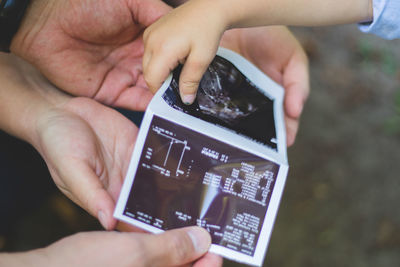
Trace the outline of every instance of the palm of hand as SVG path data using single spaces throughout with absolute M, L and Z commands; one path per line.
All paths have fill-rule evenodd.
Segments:
M 55 182 L 64 194 L 99 219 L 106 228 L 110 229 L 114 228 L 116 222 L 111 216 L 129 164 L 129 159 L 133 149 L 138 129 L 134 124 L 116 111 L 108 108 L 91 99 L 83 98 L 72 98 L 60 109 L 56 109 L 40 120 L 41 138 L 41 151 Z
M 45 124 L 38 128 L 44 129 L 41 134 L 42 140 L 41 151 L 55 182 L 62 192 L 75 202 L 93 215 L 97 217 L 101 209 L 107 222 L 102 222 L 107 229 L 114 229 L 116 222 L 112 217 L 112 213 L 128 168 L 129 161 L 138 132 L 137 127 L 131 122 L 116 111 L 108 108 L 88 98 L 72 98 L 60 109 L 55 110 L 39 122 Z M 216 255 L 208 253 L 193 265 L 197 267 L 206 266 L 222 266 L 222 258 Z M 127 231 L 143 232 L 143 230 L 120 222 L 120 230 Z
M 107 104 L 141 110 L 145 108 L 152 95 L 148 90 L 142 75 L 142 62 L 143 48 L 142 33 L 143 29 L 169 10 L 160 0 L 138 1 L 118 0 L 120 1 L 93 0 L 51 1 L 53 3 L 41 4 L 42 0 L 38 0 L 33 3 L 23 24 L 12 45 L 11 50 L 37 66 L 47 78 L 59 87 L 72 94 L 90 97 Z M 31 28 L 33 18 L 39 18 Z

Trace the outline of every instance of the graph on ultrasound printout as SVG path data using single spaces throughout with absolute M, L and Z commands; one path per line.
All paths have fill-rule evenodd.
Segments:
M 276 132 L 273 109 L 273 100 L 269 98 L 255 85 L 248 79 L 231 63 L 222 57 L 216 56 L 208 68 L 201 81 L 199 87 L 196 100 L 192 105 L 184 105 L 179 96 L 178 83 L 181 67 L 176 68 L 173 73 L 173 77 L 169 87 L 163 95 L 163 99 L 173 108 L 198 118 L 234 131 L 239 134 L 246 136 L 277 151 L 277 143 Z

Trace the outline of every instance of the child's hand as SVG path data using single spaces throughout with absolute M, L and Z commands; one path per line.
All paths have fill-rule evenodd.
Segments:
M 199 83 L 208 66 L 215 56 L 221 37 L 227 26 L 226 20 L 224 19 L 223 12 L 218 12 L 218 6 L 211 3 L 219 1 L 202 1 L 192 0 L 172 11 L 147 28 L 144 34 L 144 40 L 145 50 L 143 58 L 143 65 L 144 77 L 151 91 L 156 92 L 170 73 L 179 63 L 184 64 L 179 81 L 179 85 L 182 101 L 186 104 L 192 104 L 195 98 Z

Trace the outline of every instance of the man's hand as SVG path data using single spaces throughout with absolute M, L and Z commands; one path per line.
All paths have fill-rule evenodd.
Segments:
M 285 120 L 288 146 L 293 145 L 298 130 L 300 117 L 304 104 L 307 99 L 310 90 L 309 81 L 308 59 L 300 44 L 287 28 L 282 26 L 270 26 L 266 27 L 229 30 L 225 33 L 221 42 L 222 46 L 228 48 L 241 54 L 253 63 L 274 80 L 285 88 L 285 97 L 284 102 Z
M 190 263 L 194 261 L 206 253 L 211 243 L 211 239 L 209 235 L 204 229 L 197 227 L 189 227 L 181 229 L 168 231 L 162 234 L 157 235 L 137 233 L 97 232 L 80 233 L 63 239 L 53 244 L 46 248 L 23 253 L 9 254 L 0 254 L 0 265 L 12 267 L 17 266 L 87 266 L 106 267 L 110 266 L 123 267 L 130 267 L 134 266 L 141 267 L 174 266 L 179 266 Z M 201 265 L 204 266 L 217 266 L 215 265 Z
M 107 104 L 139 110 L 144 110 L 153 95 L 148 90 L 142 75 L 142 62 L 143 48 L 142 33 L 144 29 L 171 9 L 160 0 L 72 0 L 68 1 L 46 0 L 33 0 L 27 11 L 20 28 L 13 40 L 11 46 L 11 51 L 32 63 L 53 83 L 71 94 L 90 97 Z

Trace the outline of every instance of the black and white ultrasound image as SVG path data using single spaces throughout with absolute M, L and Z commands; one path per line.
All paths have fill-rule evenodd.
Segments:
M 201 119 L 234 131 L 239 134 L 246 136 L 271 148 L 277 150 L 276 132 L 273 109 L 273 100 L 269 98 L 264 94 L 231 63 L 222 57 L 216 56 L 208 68 L 201 81 L 195 102 L 191 105 L 185 105 L 181 100 L 179 94 L 179 78 L 182 67 L 176 68 L 173 73 L 173 77 L 170 85 L 163 96 L 164 100 L 171 106 L 176 109 Z
M 159 117 L 154 116 L 145 141 L 135 177 L 123 214 L 149 225 L 165 230 L 194 225 L 201 226 L 210 232 L 213 244 L 217 244 L 250 256 L 254 255 L 255 248 L 268 207 L 279 169 L 279 165 L 245 151 Z

